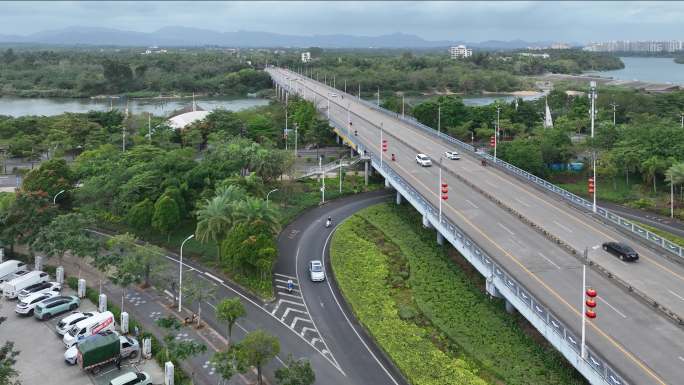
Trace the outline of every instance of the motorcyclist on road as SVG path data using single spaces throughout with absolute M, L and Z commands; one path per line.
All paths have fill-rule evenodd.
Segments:
M 291 293 L 293 289 L 294 284 L 293 283 L 292 279 L 288 279 L 287 284 L 287 288 L 288 292 L 290 292 Z
M 329 216 L 326 221 L 326 229 L 328 226 L 329 228 L 332 223 L 332 220 L 330 216 Z

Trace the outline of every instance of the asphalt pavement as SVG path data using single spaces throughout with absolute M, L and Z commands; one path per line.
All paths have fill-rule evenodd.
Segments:
M 328 254 L 329 241 L 337 225 L 360 209 L 388 200 L 393 195 L 387 191 L 377 191 L 332 201 L 307 212 L 298 218 L 283 230 L 278 240 L 279 258 L 275 268 L 274 284 L 278 290 L 277 294 L 278 314 L 283 314 L 284 308 L 296 313 L 300 318 L 295 324 L 297 330 L 314 344 L 320 352 L 331 359 L 342 375 L 325 382 L 327 384 L 349 384 L 400 385 L 408 384 L 393 364 L 377 346 L 364 329 L 356 320 L 338 289 L 330 270 Z M 312 260 L 321 260 L 325 263 L 326 277 L 325 282 L 313 282 L 309 279 L 308 262 Z M 286 287 L 287 279 L 291 279 L 297 284 L 293 293 L 288 293 Z M 325 223 L 328 216 L 332 217 L 334 225 L 326 229 Z

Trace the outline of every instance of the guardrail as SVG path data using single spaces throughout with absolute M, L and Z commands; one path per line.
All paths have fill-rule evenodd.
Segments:
M 434 129 L 419 122 L 413 117 L 404 116 L 352 95 L 347 94 L 366 106 L 402 121 L 450 143 L 454 144 L 480 157 L 487 159 L 512 174 L 533 183 L 573 204 L 589 211 L 593 211 L 593 203 L 528 172 L 506 162 L 487 153 L 477 152 L 473 146 Z M 684 247 L 678 245 L 633 223 L 627 219 L 616 214 L 605 208 L 597 206 L 597 215 L 617 225 L 621 228 L 678 257 L 684 259 Z M 322 83 L 309 79 L 314 82 Z
M 359 152 L 366 150 L 373 166 L 419 211 L 426 216 L 436 229 L 475 267 L 485 277 L 492 281 L 505 298 L 515 305 L 519 312 L 525 316 L 547 339 L 559 351 L 593 384 L 629 385 L 606 360 L 601 357 L 587 343 L 586 348 L 587 358 L 582 358 L 580 354 L 581 347 L 578 336 L 555 316 L 543 302 L 534 297 L 528 289 L 518 281 L 489 255 L 455 223 L 444 216 L 439 220 L 438 209 L 409 183 L 404 180 L 391 166 L 390 162 L 380 162 L 374 151 L 363 146 L 357 138 L 350 135 L 345 139 L 354 144 Z M 337 128 L 339 133 L 345 133 L 345 124 L 331 119 L 330 124 Z

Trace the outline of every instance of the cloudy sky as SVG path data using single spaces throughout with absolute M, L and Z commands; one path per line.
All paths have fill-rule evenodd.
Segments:
M 553 40 L 576 42 L 615 39 L 684 39 L 684 2 L 609 2 L 325 2 L 54 2 L 1 2 L 0 34 L 26 35 L 35 32 L 72 26 L 104 27 L 147 32 L 167 26 L 183 26 L 225 31 L 250 30 L 302 35 L 327 34 L 377 35 L 399 32 L 414 34 L 429 40 L 457 40 L 472 41 L 521 39 L 531 41 Z

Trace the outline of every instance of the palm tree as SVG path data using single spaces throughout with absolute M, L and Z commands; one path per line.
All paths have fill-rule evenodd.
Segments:
M 200 242 L 205 243 L 210 241 L 216 243 L 217 249 L 217 256 L 220 260 L 220 243 L 225 237 L 232 224 L 232 218 L 230 214 L 230 207 L 232 204 L 229 200 L 222 196 L 216 196 L 210 200 L 207 200 L 205 204 L 197 212 L 197 225 L 195 233 L 196 237 Z
M 652 156 L 641 163 L 641 168 L 642 174 L 646 183 L 653 182 L 653 188 L 655 194 L 657 192 L 656 187 L 657 173 L 662 170 L 665 166 L 664 161 L 660 158 L 656 156 Z
M 248 197 L 247 199 L 237 202 L 234 213 L 234 218 L 235 224 L 260 225 L 264 225 L 274 234 L 278 233 L 281 230 L 276 211 L 266 205 L 264 200 L 256 198 Z
M 671 189 L 671 217 L 674 217 L 674 186 L 684 184 L 684 162 L 680 162 L 672 165 L 666 172 L 666 181 L 670 183 Z

